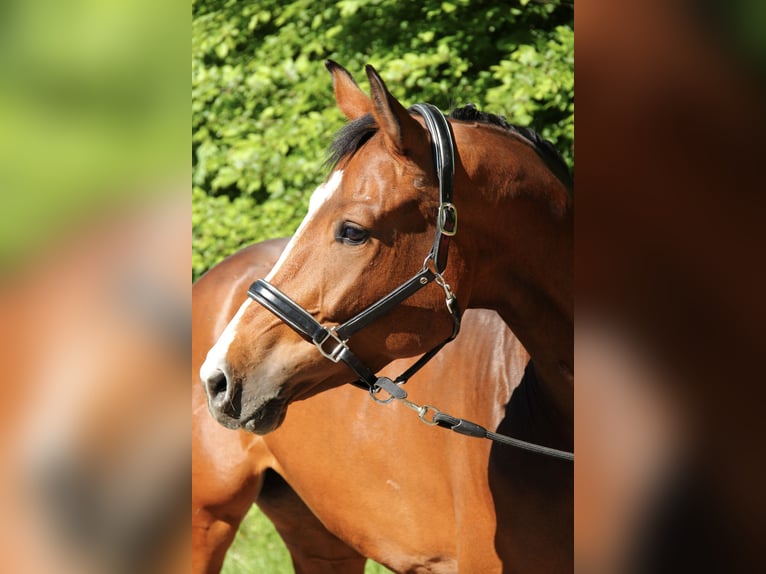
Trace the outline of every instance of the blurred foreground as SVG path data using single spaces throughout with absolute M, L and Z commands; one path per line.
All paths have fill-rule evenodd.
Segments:
M 3 360 L 7 377 L 0 409 L 2 472 L 0 487 L 0 550 L 5 565 L 15 572 L 107 573 L 152 572 L 186 572 L 190 479 L 188 363 L 190 339 L 188 269 L 189 234 L 186 187 L 181 192 L 161 190 L 152 202 L 125 203 L 117 213 L 102 213 L 99 220 L 59 238 L 59 243 L 3 281 L 0 296 Z
M 576 278 L 577 316 L 576 363 L 575 568 L 581 573 L 744 572 L 765 571 L 761 539 L 766 526 L 762 368 L 766 340 L 761 331 L 766 318 L 763 157 L 766 13 L 761 2 L 597 2 L 586 0 L 576 6 L 577 169 Z
M 188 508 L 190 477 L 188 364 L 190 333 L 188 155 L 188 5 L 139 1 L 57 3 L 49 0 L 13 1 L 4 4 L 0 21 L 0 235 L 0 357 L 5 374 L 0 409 L 0 551 L 3 572 L 84 574 L 188 572 Z

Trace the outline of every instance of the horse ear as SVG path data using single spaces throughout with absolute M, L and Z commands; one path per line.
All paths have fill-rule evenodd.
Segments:
M 373 109 L 372 114 L 394 151 L 402 155 L 410 155 L 418 149 L 428 148 L 428 138 L 425 130 L 391 94 L 382 79 L 371 65 L 365 67 L 370 84 Z
M 372 113 L 372 102 L 368 96 L 360 89 L 349 72 L 344 68 L 332 60 L 326 60 L 325 65 L 332 77 L 334 93 L 338 107 L 348 120 L 353 120 L 368 114 Z

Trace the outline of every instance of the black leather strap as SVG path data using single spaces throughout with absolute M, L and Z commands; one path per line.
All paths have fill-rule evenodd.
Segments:
M 437 425 L 448 429 L 460 434 L 480 438 L 486 438 L 499 443 L 555 458 L 572 462 L 574 458 L 573 452 L 565 451 L 545 446 L 500 434 L 488 430 L 480 425 L 464 419 L 455 417 L 442 412 L 439 412 L 434 415 L 433 420 Z
M 387 295 L 339 326 L 336 331 L 341 339 L 346 340 L 354 334 L 390 311 L 419 290 L 434 280 L 435 274 L 429 269 L 424 269 L 409 280 Z
M 449 245 L 449 238 L 457 232 L 457 211 L 452 203 L 454 186 L 454 143 L 450 125 L 442 113 L 433 104 L 414 104 L 410 109 L 422 116 L 431 135 L 434 158 L 440 189 L 440 204 L 437 220 L 436 232 L 432 249 L 433 260 L 437 272 L 441 273 L 446 269 Z
M 248 295 L 270 311 L 295 330 L 299 334 L 313 342 L 324 342 L 329 335 L 328 330 L 318 322 L 298 304 L 265 280 L 257 280 L 248 288 Z

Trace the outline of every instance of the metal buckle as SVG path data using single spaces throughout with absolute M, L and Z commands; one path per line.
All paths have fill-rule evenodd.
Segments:
M 440 204 L 438 214 L 438 223 L 440 231 L 442 234 L 450 237 L 456 235 L 457 229 L 457 210 L 454 204 L 447 202 Z
M 321 354 L 326 358 L 337 364 L 341 359 L 340 354 L 348 348 L 345 341 L 341 340 L 335 331 L 334 327 L 326 330 L 327 335 L 322 341 L 313 341 L 313 342 Z M 329 339 L 333 339 L 337 344 L 335 348 L 328 352 L 324 350 L 323 346 Z

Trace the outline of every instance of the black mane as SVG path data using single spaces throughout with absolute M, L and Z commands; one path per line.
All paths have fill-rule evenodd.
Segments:
M 358 151 L 376 132 L 378 128 L 371 114 L 370 113 L 351 121 L 339 130 L 330 146 L 328 154 L 327 164 L 334 168 L 344 157 L 350 157 Z
M 568 188 L 572 189 L 572 181 L 569 169 L 562 156 L 552 143 L 530 128 L 517 126 L 509 123 L 504 117 L 489 113 L 479 111 L 473 103 L 452 110 L 448 117 L 460 121 L 472 121 L 497 126 L 515 133 L 530 143 L 536 151 L 549 167 Z M 329 149 L 327 164 L 334 167 L 343 159 L 351 156 L 359 150 L 376 132 L 378 128 L 372 116 L 367 114 L 350 122 L 338 131 Z
M 502 116 L 480 111 L 472 103 L 455 109 L 449 114 L 449 118 L 461 121 L 470 121 L 494 125 L 508 130 L 515 133 L 532 144 L 532 146 L 549 167 L 566 186 L 571 189 L 573 184 L 569 168 L 561 155 L 552 142 L 544 138 L 537 132 L 530 128 L 518 126 L 511 124 Z

